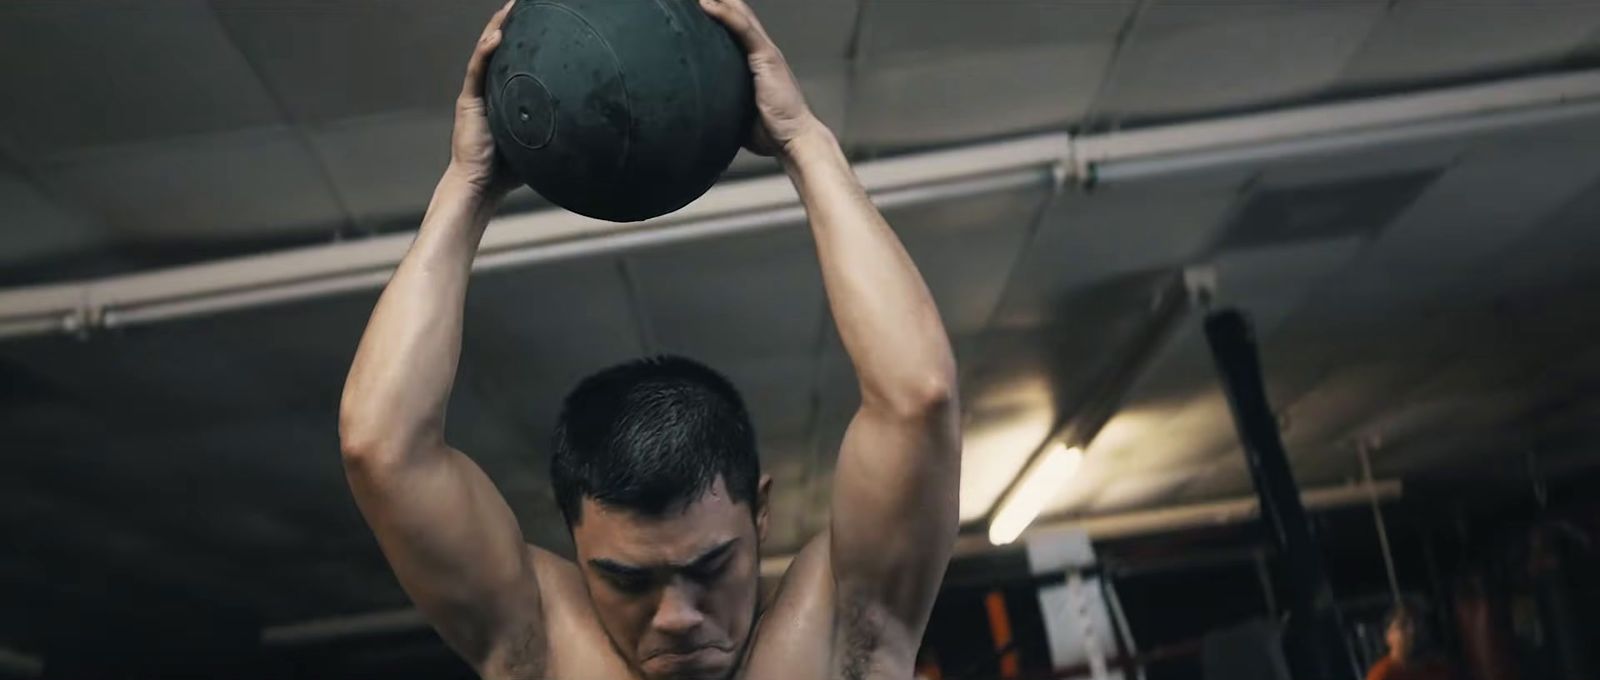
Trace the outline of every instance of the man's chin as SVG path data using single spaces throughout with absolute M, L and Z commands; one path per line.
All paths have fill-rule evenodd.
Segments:
M 663 654 L 646 659 L 641 668 L 646 680 L 725 680 L 731 672 L 734 659 L 732 653 L 712 647 L 706 647 L 691 653 L 683 654 Z

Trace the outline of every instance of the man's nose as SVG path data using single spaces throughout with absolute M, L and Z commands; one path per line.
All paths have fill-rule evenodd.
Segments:
M 697 603 L 698 589 L 689 585 L 678 583 L 671 583 L 664 588 L 656 611 L 652 621 L 652 627 L 661 633 L 672 636 L 684 636 L 693 631 L 704 622 L 704 616 Z

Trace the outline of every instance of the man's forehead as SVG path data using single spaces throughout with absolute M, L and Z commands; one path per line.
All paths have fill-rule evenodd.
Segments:
M 748 511 L 728 505 L 724 494 L 720 503 L 708 494 L 694 503 L 659 514 L 642 513 L 631 509 L 610 507 L 584 498 L 583 520 L 574 529 L 574 536 L 584 560 L 600 559 L 629 566 L 678 565 L 690 563 L 725 545 L 734 544 L 747 533 L 746 524 L 751 522 Z
M 652 526 L 699 522 L 704 519 L 719 518 L 740 510 L 741 504 L 733 500 L 721 476 L 717 476 L 705 489 L 670 503 L 659 512 L 645 512 L 622 505 L 604 503 L 590 496 L 583 496 L 580 501 L 582 517 L 596 516 L 611 523 Z
M 711 542 L 704 546 L 691 550 L 640 551 L 632 550 L 601 549 L 588 556 L 586 561 L 593 566 L 615 570 L 655 570 L 660 569 L 679 570 L 702 566 L 718 560 L 738 547 L 740 540 L 736 536 L 719 542 Z

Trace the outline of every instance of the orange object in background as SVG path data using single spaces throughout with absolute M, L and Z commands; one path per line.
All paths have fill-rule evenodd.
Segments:
M 1501 602 L 1491 594 L 1482 574 L 1475 574 L 1462 581 L 1457 590 L 1455 604 L 1457 623 L 1462 640 L 1467 663 L 1467 672 L 1470 680 L 1519 680 L 1512 652 L 1512 644 L 1507 626 L 1508 617 Z
M 1448 667 L 1438 663 L 1421 663 L 1417 665 L 1405 666 L 1401 665 L 1391 657 L 1386 656 L 1378 661 L 1370 670 L 1366 676 L 1366 680 L 1455 680 Z
M 917 652 L 917 672 L 911 675 L 917 680 L 944 680 L 944 670 L 939 670 L 939 657 L 926 647 L 922 650 Z
M 986 596 L 985 605 L 996 652 L 999 656 L 999 678 L 1016 678 L 1020 676 L 1020 660 L 1014 644 L 1011 626 L 1003 595 L 998 591 L 992 591 Z

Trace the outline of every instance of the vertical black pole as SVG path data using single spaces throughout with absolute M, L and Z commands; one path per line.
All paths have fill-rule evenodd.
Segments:
M 1223 310 L 1207 315 L 1204 330 L 1229 403 L 1260 502 L 1262 519 L 1271 531 L 1280 557 L 1280 576 L 1284 585 L 1289 622 L 1285 635 L 1285 650 L 1297 680 L 1348 680 L 1359 675 L 1323 567 L 1320 551 L 1313 535 L 1281 439 L 1279 429 L 1266 397 L 1257 348 L 1248 320 L 1237 310 Z

